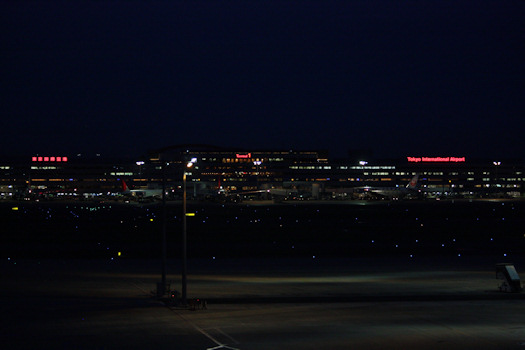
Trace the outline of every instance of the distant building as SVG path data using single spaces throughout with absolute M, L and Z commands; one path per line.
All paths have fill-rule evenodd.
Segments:
M 520 160 L 478 160 L 455 156 L 428 157 L 411 155 L 402 159 L 386 160 L 364 159 L 362 155 L 356 159 L 330 160 L 327 151 L 226 149 L 207 145 L 177 145 L 150 152 L 148 156 L 135 159 L 103 159 L 99 157 L 85 158 L 78 156 L 58 155 L 34 156 L 27 159 L 0 159 L 0 196 L 4 198 L 29 196 L 62 197 L 118 196 L 122 190 L 124 180 L 130 188 L 161 188 L 164 179 L 171 198 L 177 198 L 181 193 L 183 172 L 187 173 L 188 189 L 190 196 L 199 197 L 224 193 L 258 193 L 269 197 L 276 193 L 318 198 L 357 198 L 360 192 L 354 189 L 368 186 L 383 187 L 404 187 L 415 173 L 420 175 L 420 190 L 426 196 L 519 197 L 523 195 L 525 180 L 525 167 Z M 194 161 L 192 168 L 187 168 L 186 163 Z

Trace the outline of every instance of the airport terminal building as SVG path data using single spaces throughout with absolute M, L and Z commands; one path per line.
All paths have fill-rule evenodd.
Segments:
M 525 179 L 524 166 L 522 160 L 510 159 L 493 160 L 473 159 L 462 156 L 430 156 L 408 155 L 401 159 L 384 160 L 359 158 L 347 159 L 330 159 L 327 151 L 281 150 L 235 150 L 205 145 L 179 145 L 156 150 L 136 159 L 105 159 L 99 156 L 87 157 L 80 155 L 35 155 L 24 159 L 17 158 L 0 160 L 0 193 L 3 198 L 18 196 L 44 196 L 48 197 L 75 196 L 80 197 L 118 195 L 125 184 L 131 188 L 166 188 L 170 196 L 177 197 L 181 192 L 184 173 L 187 181 L 189 195 L 195 197 L 213 196 L 217 194 L 248 193 L 252 195 L 269 197 L 276 194 L 297 199 L 319 198 L 326 199 L 367 198 L 366 187 L 402 188 L 406 186 L 414 175 L 419 174 L 419 193 L 426 197 L 452 196 L 469 197 L 522 197 Z

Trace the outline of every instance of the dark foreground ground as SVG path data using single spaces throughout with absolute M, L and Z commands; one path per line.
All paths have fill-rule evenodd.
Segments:
M 165 304 L 151 294 L 160 278 L 160 263 L 156 260 L 116 259 L 83 260 L 79 259 L 3 260 L 0 265 L 2 277 L 0 287 L 1 326 L 0 339 L 3 349 L 115 349 L 120 348 L 143 349 L 453 349 L 525 349 L 525 301 L 523 295 L 497 292 L 499 281 L 495 279 L 494 264 L 501 261 L 499 256 L 410 258 L 382 256 L 373 258 L 299 259 L 211 259 L 189 260 L 188 297 L 208 300 L 208 309 L 194 311 Z M 169 260 L 168 277 L 174 289 L 180 289 L 179 261 Z M 518 273 L 524 269 L 525 257 L 515 256 Z
M 229 349 L 525 349 L 525 307 L 523 294 L 498 293 L 495 263 L 512 262 L 519 273 L 525 273 L 525 201 L 361 202 L 345 203 L 291 203 L 287 204 L 249 203 L 233 205 L 190 203 L 188 210 L 196 215 L 188 218 L 188 297 L 208 300 L 208 310 L 192 311 L 164 303 L 152 294 L 161 278 L 160 245 L 163 211 L 158 205 L 128 205 L 113 203 L 8 203 L 0 203 L 1 234 L 0 239 L 0 345 L 7 349 Z M 173 289 L 180 290 L 181 203 L 170 203 L 166 211 L 168 254 L 168 278 Z

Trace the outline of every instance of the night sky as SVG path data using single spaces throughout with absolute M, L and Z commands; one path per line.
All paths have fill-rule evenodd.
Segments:
M 369 149 L 378 157 L 426 156 L 525 157 L 525 1 L 521 0 L 425 0 L 413 1 L 391 0 L 247 1 L 49 1 L 1 1 L 0 6 L 0 54 L 1 60 L 0 111 L 3 122 L 0 136 L 0 155 L 71 155 L 75 153 L 134 156 L 156 148 L 183 143 L 210 144 L 241 149 L 328 149 L 332 157 L 345 156 L 349 149 Z

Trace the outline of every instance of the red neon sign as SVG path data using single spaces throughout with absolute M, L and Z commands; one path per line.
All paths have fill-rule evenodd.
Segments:
M 408 162 L 414 163 L 423 162 L 450 162 L 455 163 L 464 162 L 466 161 L 465 157 L 407 157 Z
M 68 157 L 64 157 L 46 156 L 45 157 L 39 156 L 33 156 L 32 159 L 33 162 L 66 162 L 68 161 Z
M 246 153 L 248 154 L 236 154 L 236 158 L 241 159 L 246 159 L 251 158 L 251 153 Z

